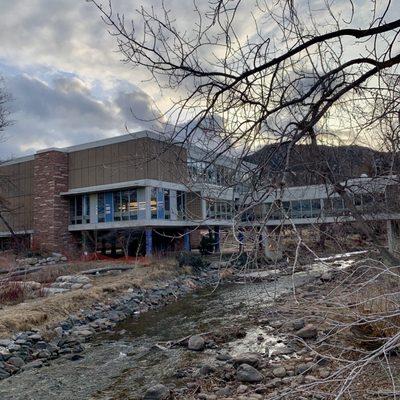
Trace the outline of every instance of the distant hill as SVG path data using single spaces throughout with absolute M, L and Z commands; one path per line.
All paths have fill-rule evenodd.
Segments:
M 290 158 L 289 169 L 290 173 L 289 184 L 294 185 L 302 185 L 323 183 L 320 173 L 329 174 L 335 178 L 340 180 L 348 178 L 358 177 L 364 174 L 370 176 L 383 175 L 389 173 L 391 162 L 391 154 L 377 151 L 370 148 L 356 145 L 348 146 L 334 146 L 318 145 L 316 149 L 310 145 L 299 144 L 294 147 Z M 272 177 L 280 174 L 284 169 L 286 162 L 286 157 L 288 149 L 288 145 L 267 145 L 246 158 L 247 161 L 264 166 L 266 174 Z M 395 166 L 394 170 L 399 170 L 400 165 L 398 156 L 396 156 Z

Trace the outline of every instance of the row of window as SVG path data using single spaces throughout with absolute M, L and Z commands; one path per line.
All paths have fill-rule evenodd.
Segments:
M 204 182 L 222 186 L 227 185 L 232 181 L 232 177 L 233 171 L 225 167 L 216 165 L 202 161 L 198 161 L 193 159 L 188 159 L 188 166 L 189 174 L 191 178 L 194 182 Z
M 268 202 L 266 212 L 269 213 L 270 219 L 281 219 L 285 217 L 294 219 L 307 218 L 317 218 L 321 216 L 323 212 L 325 216 L 339 216 L 348 215 L 349 211 L 345 205 L 344 200 L 340 197 L 331 197 L 333 198 L 317 199 L 310 199 L 289 201 L 285 201 L 280 204 Z M 357 194 L 352 197 L 353 204 L 356 208 L 368 211 L 371 206 L 382 204 L 385 200 L 384 193 L 371 195 L 372 194 Z
M 214 202 L 208 202 L 207 209 L 207 219 L 212 219 L 229 220 L 233 218 L 235 209 L 234 205 L 230 202 L 224 201 L 216 201 Z
M 99 223 L 118 221 L 138 220 L 146 218 L 146 202 L 138 199 L 138 189 L 131 189 L 129 190 L 122 190 L 110 192 L 98 193 L 97 198 L 97 217 Z M 150 201 L 151 219 L 171 219 L 171 190 L 159 188 L 152 188 Z M 70 224 L 81 224 L 90 223 L 90 202 L 89 195 L 78 195 L 70 198 Z M 185 219 L 186 213 L 186 194 L 182 191 L 176 191 L 176 213 L 178 219 Z

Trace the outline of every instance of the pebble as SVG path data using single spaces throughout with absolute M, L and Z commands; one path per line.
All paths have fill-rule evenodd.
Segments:
M 287 372 L 285 367 L 277 367 L 272 370 L 273 375 L 278 378 L 282 378 L 286 376 Z

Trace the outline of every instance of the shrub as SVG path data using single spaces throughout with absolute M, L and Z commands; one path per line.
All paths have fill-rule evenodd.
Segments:
M 182 268 L 186 266 L 190 266 L 192 269 L 194 273 L 199 273 L 204 269 L 208 267 L 209 263 L 203 259 L 204 258 L 200 256 L 192 253 L 180 252 L 177 257 L 178 265 L 181 269 Z
M 215 242 L 213 237 L 209 235 L 204 235 L 206 236 L 202 236 L 199 246 L 199 250 L 202 255 L 208 255 L 213 253 L 215 245 Z

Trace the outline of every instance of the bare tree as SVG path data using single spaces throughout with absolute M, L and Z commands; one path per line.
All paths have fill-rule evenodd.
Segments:
M 11 124 L 10 113 L 8 106 L 11 98 L 4 85 L 2 78 L 0 78 L 0 135 L 4 132 L 7 127 Z M 10 209 L 7 201 L 1 194 L 5 186 L 9 184 L 9 177 L 5 175 L 0 173 L 0 219 L 1 221 L 9 231 L 13 238 L 16 238 L 15 232 L 10 224 L 7 220 L 4 214 L 10 211 Z M 0 136 L 0 141 L 5 139 Z
M 352 1 L 332 2 L 281 0 L 274 1 L 211 0 L 200 4 L 193 2 L 194 21 L 190 30 L 181 27 L 174 12 L 163 2 L 159 9 L 139 8 L 135 21 L 129 21 L 109 3 L 103 6 L 99 0 L 91 0 L 117 42 L 124 61 L 132 67 L 146 71 L 162 90 L 174 92 L 176 100 L 162 116 L 166 134 L 177 142 L 202 144 L 205 149 L 204 162 L 209 166 L 225 155 L 236 157 L 238 173 L 246 169 L 246 162 L 258 147 L 270 146 L 257 161 L 257 167 L 246 172 L 233 174 L 229 186 L 243 185 L 242 203 L 237 206 L 234 225 L 239 226 L 244 217 L 251 215 L 254 260 L 258 259 L 260 236 L 264 236 L 267 222 L 278 209 L 283 220 L 290 220 L 280 197 L 293 178 L 296 153 L 302 145 L 312 145 L 308 157 L 300 157 L 301 168 L 324 183 L 331 194 L 341 196 L 360 230 L 372 239 L 375 247 L 390 265 L 399 263 L 379 242 L 369 223 L 353 203 L 358 189 L 351 185 L 339 162 L 322 150 L 322 144 L 334 145 L 359 143 L 362 139 L 391 151 L 395 161 L 398 150 L 398 83 L 400 18 L 395 18 L 395 2 L 374 0 L 369 3 L 369 11 L 361 13 Z M 356 361 L 347 360 L 334 374 L 333 399 L 352 394 L 348 390 L 359 375 L 379 357 L 386 357 L 398 343 L 398 325 L 372 352 L 363 351 Z M 389 265 L 379 263 L 367 268 L 368 272 L 379 270 L 378 274 L 368 278 L 366 286 L 370 287 L 372 282 L 382 284 L 382 275 L 396 280 L 397 275 Z M 349 323 L 338 322 L 332 332 L 362 324 L 366 314 L 360 313 Z M 374 320 L 391 324 L 396 313 L 390 310 L 373 316 Z M 298 238 L 292 270 L 297 266 L 299 249 L 305 244 L 294 223 L 292 227 Z M 378 298 L 383 301 L 390 298 L 396 310 L 400 304 L 396 296 L 388 296 L 388 289 L 383 286 Z M 257 211 L 273 193 L 277 201 L 266 214 Z M 373 175 L 379 177 L 393 171 L 394 161 L 390 170 L 375 168 Z M 308 393 L 322 382 L 318 381 L 302 388 Z M 299 398 L 292 392 L 274 398 Z M 374 133 L 378 126 L 380 137 Z M 247 22 L 243 28 L 243 14 Z M 389 366 L 388 373 L 394 379 Z

